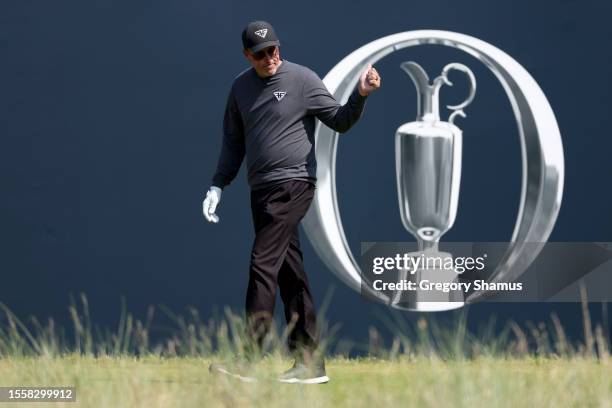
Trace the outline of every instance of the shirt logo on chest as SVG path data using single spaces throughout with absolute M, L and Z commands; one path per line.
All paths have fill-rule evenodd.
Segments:
M 261 29 L 254 32 L 254 33 L 262 38 L 265 38 L 267 34 L 268 29 Z
M 277 100 L 277 101 L 281 101 L 284 97 L 286 94 L 286 92 L 282 91 L 277 91 L 273 93 Z

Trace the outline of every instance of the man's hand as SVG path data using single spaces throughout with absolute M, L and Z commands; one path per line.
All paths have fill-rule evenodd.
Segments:
M 370 93 L 380 88 L 381 80 L 379 75 L 375 68 L 374 69 L 370 63 L 361 74 L 359 81 L 358 89 L 361 96 L 366 96 Z
M 203 214 L 207 221 L 215 223 L 219 223 L 219 217 L 215 213 L 217 205 L 220 201 L 222 189 L 215 186 L 211 186 L 207 193 L 205 200 L 203 202 Z

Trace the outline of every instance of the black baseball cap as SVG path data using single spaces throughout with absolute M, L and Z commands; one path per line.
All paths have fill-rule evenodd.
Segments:
M 272 25 L 264 21 L 255 21 L 248 24 L 242 33 L 242 38 L 243 48 L 248 50 L 254 53 L 271 46 L 280 46 L 280 43 Z

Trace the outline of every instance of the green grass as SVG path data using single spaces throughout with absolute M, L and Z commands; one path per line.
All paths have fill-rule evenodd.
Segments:
M 257 383 L 244 383 L 222 375 L 213 376 L 208 371 L 209 358 L 165 358 L 152 356 L 140 358 L 120 357 L 88 357 L 74 355 L 58 358 L 11 358 L 0 360 L 0 382 L 4 385 L 76 385 L 78 403 L 53 404 L 53 406 L 163 407 L 240 406 L 313 406 L 349 406 L 353 407 L 412 406 L 437 407 L 441 406 L 496 407 L 536 406 L 541 407 L 577 406 L 610 406 L 612 399 L 612 365 L 608 362 L 579 358 L 562 359 L 542 358 L 505 359 L 488 357 L 459 361 L 445 361 L 435 358 L 399 359 L 395 360 L 331 358 L 328 362 L 328 374 L 332 380 L 327 384 L 314 386 L 275 383 L 272 379 L 274 374 L 288 368 L 290 361 L 277 356 L 265 358 L 258 366 L 259 376 L 264 378 Z
M 602 323 L 592 323 L 586 301 L 582 303 L 584 333 L 583 341 L 575 343 L 568 341 L 558 316 L 553 314 L 549 322 L 527 323 L 524 328 L 511 321 L 500 331 L 495 329 L 492 320 L 477 333 L 467 331 L 467 309 L 457 312 L 454 321 L 438 322 L 433 314 L 424 314 L 413 324 L 405 320 L 402 313 L 390 313 L 380 316 L 381 323 L 392 333 L 391 343 L 385 344 L 377 327 L 370 327 L 368 344 L 354 344 L 339 338 L 337 327 L 328 327 L 321 315 L 327 371 L 332 381 L 324 385 L 304 385 L 282 384 L 274 381 L 275 376 L 292 365 L 284 347 L 287 332 L 271 331 L 266 344 L 267 355 L 253 368 L 260 381 L 254 384 L 244 383 L 224 375 L 211 375 L 208 370 L 210 362 L 227 362 L 249 349 L 244 333 L 244 317 L 226 309 L 223 316 L 204 321 L 193 308 L 185 316 L 177 315 L 166 309 L 160 308 L 175 324 L 158 343 L 151 342 L 155 309 L 151 308 L 143 320 L 137 319 L 123 308 L 116 330 L 101 329 L 90 321 L 88 300 L 82 295 L 78 304 L 73 301 L 69 309 L 73 326 L 68 335 L 50 319 L 43 323 L 33 317 L 24 322 L 0 302 L 0 386 L 76 386 L 78 403 L 33 403 L 31 406 L 190 407 L 195 406 L 374 406 L 493 406 L 612 406 L 612 361 L 610 357 L 607 321 L 607 306 L 602 303 Z M 364 358 L 347 358 L 351 349 L 365 352 Z

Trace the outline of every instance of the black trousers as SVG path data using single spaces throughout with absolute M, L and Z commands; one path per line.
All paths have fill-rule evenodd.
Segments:
M 247 330 L 252 339 L 261 347 L 263 339 L 270 329 L 273 319 L 277 284 L 284 306 L 284 314 L 290 331 L 288 337 L 288 348 L 291 353 L 312 352 L 318 345 L 318 337 L 315 307 L 304 268 L 299 239 L 299 225 L 310 205 L 315 193 L 315 185 L 305 181 L 292 179 L 273 186 L 251 191 L 251 205 L 253 221 L 256 234 L 251 254 L 249 278 L 246 300 Z

